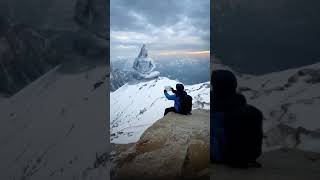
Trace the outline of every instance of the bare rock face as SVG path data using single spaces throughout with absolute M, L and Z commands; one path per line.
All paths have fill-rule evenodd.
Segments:
M 88 66 L 94 66 L 98 63 L 106 64 L 106 57 L 109 57 L 108 43 L 109 39 L 109 31 L 108 4 L 106 1 L 90 0 L 72 0 L 68 1 L 60 0 L 31 0 L 27 2 L 15 0 L 10 1 L 4 0 L 0 0 L 0 83 L 0 96 L 12 96 L 30 83 L 58 65 L 64 65 L 64 72 L 78 72 L 80 68 L 72 66 L 82 66 L 81 68 Z
M 3 94 L 7 96 L 14 94 L 22 88 L 27 84 L 31 82 L 43 74 L 56 65 L 58 60 L 55 49 L 53 49 L 48 39 L 42 35 L 40 31 L 33 29 L 28 26 L 22 24 L 14 25 L 10 23 L 4 23 L 10 19 L 0 17 L 0 24 L 4 24 L 7 26 L 1 30 L 0 37 L 0 83 L 1 81 L 0 90 L 0 94 Z
M 208 170 L 209 158 L 209 111 L 201 110 L 194 110 L 192 115 L 187 116 L 174 113 L 170 113 L 166 116 L 159 120 L 143 133 L 139 141 L 131 147 L 117 156 L 113 161 L 113 166 L 111 172 L 111 179 L 182 179 L 186 178 L 199 179 L 208 178 L 207 174 Z

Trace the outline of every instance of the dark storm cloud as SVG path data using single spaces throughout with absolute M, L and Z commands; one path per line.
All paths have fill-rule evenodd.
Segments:
M 128 0 L 111 0 L 111 53 L 115 54 L 122 53 L 130 53 L 130 50 L 135 50 L 143 43 L 147 43 L 154 51 L 169 50 L 208 50 L 210 46 L 210 0 L 204 0 L 195 1 L 189 0 L 163 0 L 159 1 L 149 0 L 138 0 L 134 1 Z
M 126 29 L 132 30 L 136 29 L 139 31 L 142 26 L 136 25 L 137 21 L 136 16 L 139 15 L 146 19 L 146 20 L 154 25 L 161 26 L 159 25 L 169 24 L 178 21 L 178 14 L 182 13 L 178 3 L 176 3 L 177 1 L 168 0 L 164 1 L 136 0 L 138 1 L 123 0 L 117 1 L 119 0 L 111 0 L 111 22 L 112 28 L 121 30 Z

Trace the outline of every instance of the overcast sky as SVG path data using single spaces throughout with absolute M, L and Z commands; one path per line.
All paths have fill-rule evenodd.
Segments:
M 192 53 L 203 52 L 208 53 L 210 46 L 210 0 L 111 0 L 111 13 L 111 35 L 110 33 L 111 39 L 110 48 L 112 57 L 125 56 L 136 56 L 143 43 L 147 44 L 147 47 L 151 55 L 161 55 L 185 53 L 194 54 Z

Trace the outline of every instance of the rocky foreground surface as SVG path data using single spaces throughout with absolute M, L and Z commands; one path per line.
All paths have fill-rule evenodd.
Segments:
M 115 157 L 112 162 L 111 175 L 111 179 L 182 179 L 186 178 L 199 179 L 208 179 L 209 151 L 209 111 L 205 110 L 194 110 L 192 115 L 188 116 L 171 113 L 159 120 L 146 130 L 138 142 L 127 149 L 117 154 L 113 154 Z M 115 147 L 113 153 L 117 153 Z
M 159 120 L 146 130 L 138 142 L 124 145 L 116 144 L 113 145 L 111 156 L 111 179 L 203 179 L 226 180 L 231 180 L 235 179 L 240 180 L 262 179 L 266 180 L 281 179 L 285 180 L 289 179 L 296 180 L 305 179 L 316 180 L 320 179 L 320 154 L 317 153 L 285 148 L 277 149 L 265 152 L 258 161 L 262 164 L 263 168 L 237 169 L 231 168 L 223 165 L 211 164 L 209 162 L 209 111 L 201 110 L 194 110 L 192 116 L 187 116 L 171 113 Z

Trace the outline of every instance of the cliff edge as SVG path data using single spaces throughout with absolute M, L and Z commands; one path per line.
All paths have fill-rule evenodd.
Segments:
M 208 173 L 209 155 L 209 110 L 194 110 L 191 115 L 187 115 L 187 116 L 174 113 L 170 113 L 156 122 L 145 131 L 138 142 L 134 144 L 129 148 L 118 154 L 112 161 L 111 175 L 111 179 L 190 179 L 209 179 Z

